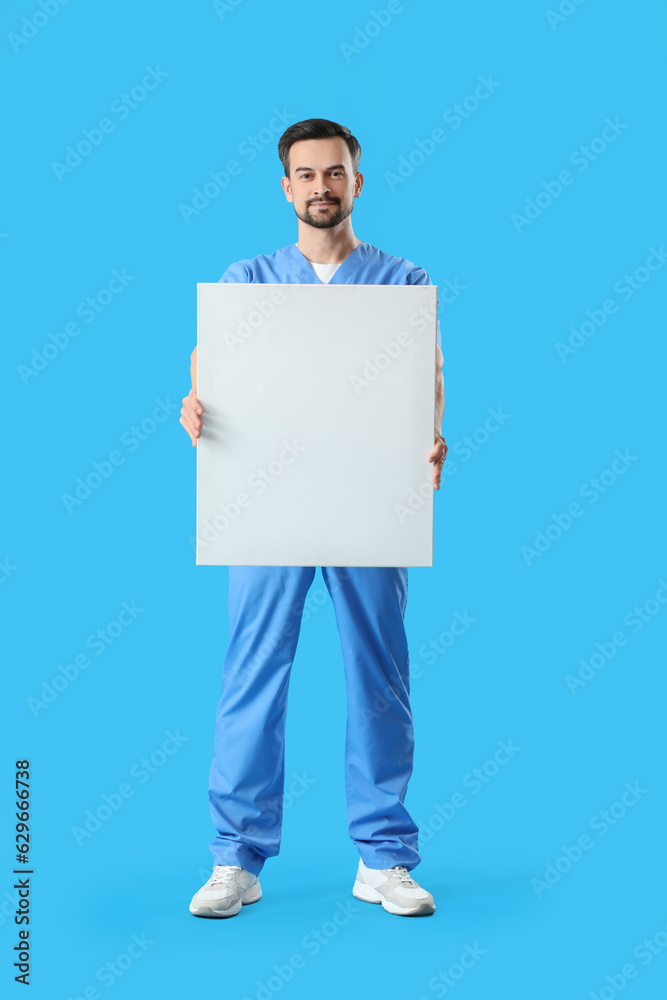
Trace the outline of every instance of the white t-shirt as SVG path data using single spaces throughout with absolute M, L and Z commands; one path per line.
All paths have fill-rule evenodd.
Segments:
M 322 283 L 328 283 L 340 265 L 341 264 L 325 264 L 310 262 L 312 267 Z

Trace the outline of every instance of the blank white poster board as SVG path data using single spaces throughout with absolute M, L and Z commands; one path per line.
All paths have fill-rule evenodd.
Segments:
M 437 286 L 199 283 L 198 287 L 197 394 L 204 410 L 202 432 L 197 445 L 197 565 L 393 566 L 431 566 L 433 541 L 433 466 L 427 458 L 434 445 Z

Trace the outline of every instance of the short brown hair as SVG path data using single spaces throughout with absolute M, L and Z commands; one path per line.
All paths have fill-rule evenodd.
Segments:
M 278 146 L 278 153 L 284 168 L 285 175 L 289 177 L 289 153 L 291 145 L 295 142 L 306 139 L 317 139 L 338 136 L 344 138 L 348 146 L 355 175 L 358 171 L 361 152 L 360 144 L 347 127 L 326 119 L 314 118 L 301 121 L 289 126 L 279 139 Z

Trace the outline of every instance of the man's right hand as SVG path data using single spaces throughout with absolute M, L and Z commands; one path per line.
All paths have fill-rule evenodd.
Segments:
M 183 398 L 183 406 L 181 410 L 180 422 L 190 436 L 192 441 L 192 445 L 196 447 L 198 439 L 201 433 L 203 408 L 196 395 L 196 389 L 194 386 L 187 396 Z

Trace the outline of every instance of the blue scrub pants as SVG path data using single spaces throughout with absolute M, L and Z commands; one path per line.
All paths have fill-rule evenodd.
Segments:
M 223 665 L 222 695 L 217 710 L 214 758 L 210 769 L 209 796 L 211 815 L 218 834 L 210 844 L 215 864 L 237 864 L 258 875 L 266 859 L 279 853 L 283 808 L 286 711 L 290 673 L 296 650 L 305 600 L 315 574 L 315 567 L 229 566 L 229 597 L 230 639 Z M 412 769 L 414 741 L 409 695 L 409 656 L 404 624 L 408 578 L 408 568 L 322 567 L 322 574 L 333 603 L 341 643 L 347 690 L 347 724 L 345 750 L 345 775 L 349 834 L 366 866 L 381 869 L 401 864 L 412 870 L 421 860 L 417 845 L 418 829 L 403 803 Z

